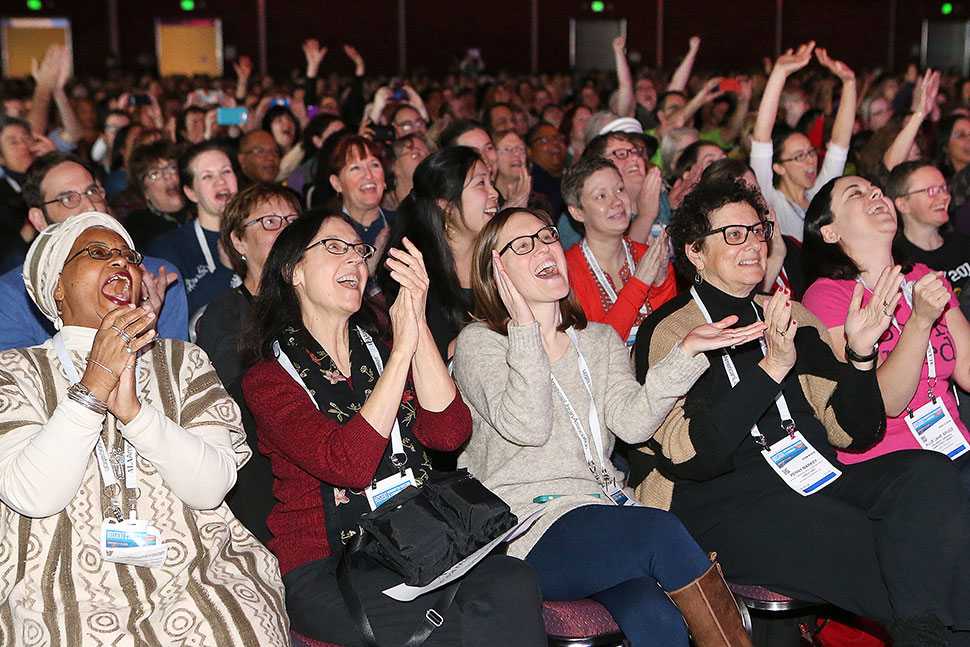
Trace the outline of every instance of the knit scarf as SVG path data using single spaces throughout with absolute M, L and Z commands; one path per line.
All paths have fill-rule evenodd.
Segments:
M 321 413 L 343 425 L 357 414 L 375 387 L 379 376 L 370 354 L 357 329 L 352 327 L 349 334 L 349 345 L 351 369 L 349 376 L 344 376 L 334 361 L 302 324 L 285 326 L 280 342 L 281 351 L 285 353 L 311 393 Z M 358 518 L 370 510 L 364 493 L 321 481 L 321 492 L 326 522 L 326 532 L 332 554 L 337 554 L 337 548 L 351 540 L 359 530 Z M 414 436 L 413 427 L 416 415 L 416 400 L 410 381 L 405 387 L 397 417 L 402 437 L 406 467 L 411 468 L 417 481 L 422 482 L 430 476 L 431 462 L 424 448 Z M 380 480 L 398 471 L 391 460 L 392 447 L 389 441 L 372 481 Z M 384 345 L 375 341 L 375 345 L 386 366 L 390 350 Z

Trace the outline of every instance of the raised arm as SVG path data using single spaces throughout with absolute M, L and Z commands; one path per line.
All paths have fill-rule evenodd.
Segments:
M 618 94 L 617 113 L 622 117 L 632 117 L 635 111 L 636 103 L 634 96 L 632 76 L 626 56 L 626 39 L 622 35 L 613 40 L 612 44 L 619 87 Z
M 720 139 L 726 143 L 733 142 L 738 138 L 750 108 L 750 104 L 752 96 L 752 83 L 750 79 L 746 77 L 739 78 L 740 87 L 740 91 L 737 96 L 737 101 L 735 110 L 730 119 L 727 126 L 720 132 Z
M 797 51 L 790 49 L 777 59 L 766 84 L 759 107 L 752 138 L 754 142 L 770 143 L 772 131 L 776 120 L 778 107 L 781 95 L 789 75 L 803 68 L 810 62 L 815 43 L 813 41 L 799 46 Z
M 668 91 L 673 90 L 685 92 L 699 49 L 701 41 L 700 37 L 696 36 L 692 36 L 689 40 L 689 48 L 687 53 L 673 74 L 670 82 L 667 87 Z
M 51 45 L 47 50 L 42 60 L 38 63 L 35 58 L 32 64 L 32 75 L 36 83 L 28 116 L 28 122 L 33 133 L 40 135 L 46 135 L 49 131 L 49 120 L 50 104 L 63 69 L 63 59 L 68 56 L 66 47 L 62 45 Z
M 237 77 L 237 82 L 234 96 L 237 102 L 244 105 L 248 90 L 248 84 L 253 68 L 251 60 L 248 56 L 241 56 L 237 61 L 232 64 Z
M 843 62 L 832 59 L 825 48 L 816 48 L 815 54 L 820 63 L 839 78 L 842 84 L 842 93 L 838 110 L 835 117 L 830 141 L 843 148 L 849 148 L 856 115 L 857 89 L 855 73 Z
M 882 160 L 885 167 L 890 171 L 906 159 L 926 118 L 930 116 L 937 107 L 936 100 L 940 83 L 940 71 L 927 70 L 924 76 L 918 81 L 913 100 L 913 113 L 909 118 L 884 155 Z

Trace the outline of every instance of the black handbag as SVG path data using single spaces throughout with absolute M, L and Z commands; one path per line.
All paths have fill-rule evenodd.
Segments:
M 506 503 L 465 470 L 453 472 L 435 474 L 420 487 L 407 488 L 375 510 L 361 516 L 362 549 L 379 562 L 404 576 L 405 584 L 424 587 L 449 568 L 499 536 L 517 523 L 517 519 Z

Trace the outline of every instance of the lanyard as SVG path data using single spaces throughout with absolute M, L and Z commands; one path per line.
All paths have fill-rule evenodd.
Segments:
M 103 439 L 100 435 L 95 450 L 98 467 L 107 493 L 112 505 L 112 515 L 120 522 L 124 521 L 121 505 L 120 496 L 122 489 L 116 476 Z M 123 440 L 123 463 L 125 475 L 125 489 L 137 491 L 137 468 L 134 448 L 127 440 Z M 80 382 L 80 376 L 69 355 L 60 332 L 53 337 L 53 345 L 56 353 L 72 384 Z
M 216 265 L 213 256 L 203 232 L 203 229 L 198 219 L 194 220 L 194 228 L 199 245 L 210 273 L 214 273 L 216 270 Z
M 406 457 L 403 446 L 403 440 L 396 414 L 391 434 L 392 455 L 390 460 L 395 467 L 403 472 L 403 467 L 406 462 Z M 274 344 L 274 351 L 277 356 L 277 361 L 290 376 L 305 390 L 315 407 L 320 410 L 313 395 L 305 384 L 287 355 L 281 351 L 281 348 L 277 340 Z M 379 377 L 382 373 L 384 366 L 381 358 L 371 336 L 358 326 L 357 332 L 367 348 L 375 365 Z
M 793 438 L 796 427 L 782 389 L 774 399 L 780 417 L 783 429 Z M 735 365 L 726 348 L 721 350 L 721 358 L 732 389 L 741 381 Z M 697 292 L 695 287 L 691 287 L 690 291 L 693 298 L 708 323 L 713 323 L 712 317 Z M 760 431 L 756 423 L 751 428 L 750 433 L 763 448 L 768 449 L 769 445 L 766 438 Z M 762 353 L 766 354 L 767 348 L 763 336 L 759 340 Z M 760 321 L 760 315 L 752 302 L 752 307 Z
M 598 284 L 602 287 L 611 303 L 614 305 L 618 298 L 617 294 L 592 252 L 585 238 L 581 241 L 581 249 L 589 266 L 593 272 Z M 623 244 L 627 265 L 632 275 L 636 268 L 627 244 L 624 239 Z M 646 315 L 650 313 L 648 306 L 649 301 L 646 301 L 639 309 L 640 315 Z
M 581 442 L 588 467 L 596 480 L 602 487 L 606 487 L 611 480 L 605 466 L 605 457 L 601 429 L 595 405 L 589 368 L 580 350 L 577 337 L 575 332 L 571 326 L 566 332 L 576 349 L 579 372 L 589 396 L 588 420 L 599 459 L 600 468 L 598 472 L 591 451 L 589 438 L 577 414 L 565 393 L 555 377 L 550 373 L 551 381 L 566 409 L 571 423 Z
M 928 376 L 928 385 L 927 394 L 929 399 L 935 403 L 936 400 L 934 392 L 937 381 L 937 375 L 935 363 L 935 355 L 931 341 L 927 341 L 926 360 Z M 914 299 L 913 292 L 914 282 L 904 280 L 901 285 L 904 299 L 912 311 L 914 304 Z M 891 320 L 892 325 L 901 336 L 902 328 L 893 312 Z M 863 281 L 861 277 L 857 277 L 857 281 L 862 284 L 865 289 L 872 293 L 872 289 Z M 912 409 L 907 405 L 907 411 L 912 415 Z

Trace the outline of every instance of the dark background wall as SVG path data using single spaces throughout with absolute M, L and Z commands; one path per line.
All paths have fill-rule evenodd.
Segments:
M 528 71 L 530 63 L 531 0 L 406 0 L 407 67 L 439 73 L 461 58 L 468 47 L 480 47 L 491 70 Z M 312 36 L 332 47 L 323 70 L 349 71 L 351 67 L 338 45 L 352 42 L 364 56 L 372 73 L 396 73 L 398 64 L 398 0 L 267 0 L 267 44 L 269 71 L 278 75 L 302 66 L 301 41 Z M 813 38 L 853 66 L 886 66 L 891 38 L 895 40 L 893 65 L 898 70 L 917 58 L 922 18 L 939 16 L 940 0 L 784 0 L 782 23 L 784 48 Z M 664 5 L 663 50 L 666 64 L 683 55 L 688 37 L 696 33 L 704 39 L 698 64 L 699 68 L 750 67 L 773 52 L 775 36 L 775 0 L 665 0 Z M 154 54 L 154 18 L 222 17 L 225 45 L 256 59 L 258 46 L 256 0 L 196 0 L 195 12 L 182 12 L 178 0 L 117 0 L 121 59 L 123 67 L 133 70 L 137 56 Z M 43 0 L 43 11 L 27 11 L 25 0 L 0 0 L 0 16 L 66 16 L 72 19 L 76 70 L 81 74 L 102 74 L 109 48 L 107 0 Z M 588 0 L 538 0 L 538 58 L 541 71 L 563 71 L 568 67 L 569 19 L 593 15 Z M 628 50 L 642 52 L 644 61 L 652 64 L 656 56 L 657 4 L 655 0 L 607 0 L 604 15 L 628 18 Z M 954 16 L 970 18 L 970 1 L 957 2 Z M 891 29 L 890 6 L 896 4 L 895 29 Z

